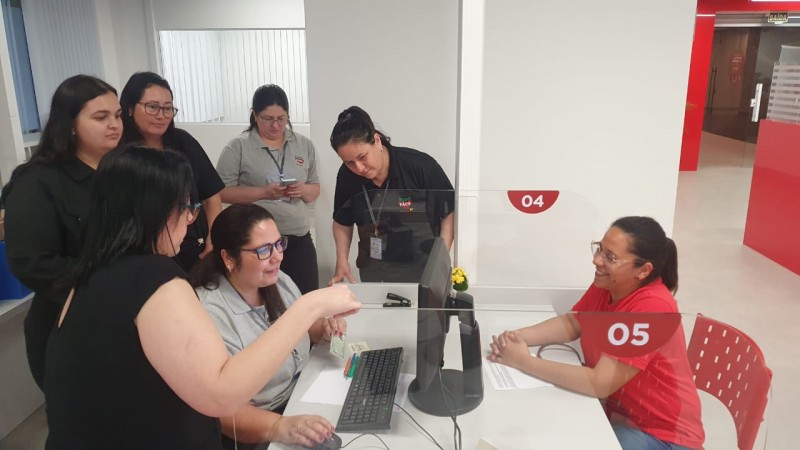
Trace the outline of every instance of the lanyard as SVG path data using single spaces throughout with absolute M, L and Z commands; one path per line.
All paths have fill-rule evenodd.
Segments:
M 380 217 L 389 186 L 389 179 L 387 182 L 378 212 L 376 217 L 371 206 L 371 202 L 369 198 L 366 189 L 362 183 L 362 188 L 364 196 L 366 201 L 370 216 L 374 226 L 376 237 L 378 234 L 378 222 L 380 219 Z
M 266 149 L 267 153 L 274 162 L 279 171 L 280 176 L 283 177 L 284 173 L 283 171 L 284 167 L 286 152 L 287 154 L 286 147 L 286 142 L 285 140 L 281 150 L 284 151 L 283 152 L 280 164 L 279 165 L 277 159 L 273 156 L 271 151 L 267 146 L 263 148 Z

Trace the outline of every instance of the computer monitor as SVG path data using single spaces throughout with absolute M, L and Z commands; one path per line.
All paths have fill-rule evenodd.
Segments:
M 461 293 L 458 297 L 451 297 L 451 264 L 448 250 L 443 240 L 436 237 L 418 286 L 418 305 L 416 377 L 409 387 L 409 399 L 419 410 L 433 415 L 446 417 L 465 413 L 475 408 L 482 401 L 483 393 L 479 329 L 472 312 L 472 297 Z M 450 318 L 453 314 L 458 316 L 462 348 L 462 370 L 444 369 L 444 346 Z

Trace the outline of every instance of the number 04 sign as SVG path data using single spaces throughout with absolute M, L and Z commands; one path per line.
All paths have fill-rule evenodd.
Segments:
M 677 330 L 681 320 L 680 314 L 676 313 L 578 313 L 577 318 L 580 324 L 584 342 L 590 342 L 598 346 L 600 351 L 613 356 L 626 357 L 634 357 L 643 355 L 659 349 L 670 339 Z
M 545 190 L 529 191 L 517 190 L 507 191 L 508 197 L 513 206 L 518 210 L 524 213 L 531 214 L 535 214 L 543 212 L 550 208 L 555 202 L 559 195 L 559 191 Z

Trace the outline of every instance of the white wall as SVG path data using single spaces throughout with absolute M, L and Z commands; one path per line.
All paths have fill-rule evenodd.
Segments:
M 330 132 L 340 111 L 352 105 L 359 105 L 369 113 L 379 128 L 387 133 L 396 145 L 410 147 L 426 152 L 438 160 L 450 178 L 454 181 L 457 101 L 458 2 L 417 0 L 399 2 L 391 0 L 308 0 L 305 4 L 311 134 L 317 153 L 322 192 L 315 208 L 317 232 L 316 239 L 321 281 L 327 281 L 333 273 L 335 262 L 334 242 L 330 231 L 335 178 L 341 161 L 329 145 Z
M 152 2 L 153 16 L 157 30 L 170 29 L 174 30 L 189 29 L 284 28 L 304 28 L 303 0 L 228 0 L 224 1 L 210 0 L 143 0 Z
M 561 197 L 548 212 L 527 216 L 501 204 L 502 194 L 483 195 L 496 201 L 482 203 L 482 209 L 493 214 L 478 215 L 479 273 L 483 283 L 533 286 L 586 286 L 592 279 L 589 240 L 598 239 L 613 220 L 623 215 L 647 215 L 656 218 L 668 232 L 672 231 L 680 149 L 695 8 L 695 0 L 652 1 L 618 0 L 613 3 L 584 0 L 573 2 L 535 2 L 512 0 L 504 2 L 486 2 L 480 184 L 481 191 L 543 189 L 561 190 Z

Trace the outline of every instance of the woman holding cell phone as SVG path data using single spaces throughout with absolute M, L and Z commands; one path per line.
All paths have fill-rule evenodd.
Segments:
M 279 86 L 271 84 L 259 87 L 253 96 L 249 127 L 225 146 L 217 163 L 217 170 L 226 187 L 221 192 L 222 201 L 226 203 L 255 203 L 267 209 L 273 216 L 281 234 L 288 238 L 281 270 L 290 276 L 303 294 L 319 287 L 316 250 L 310 232 L 310 212 L 307 204 L 314 202 L 321 192 L 316 169 L 315 150 L 311 140 L 292 131 L 287 94 Z

